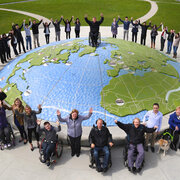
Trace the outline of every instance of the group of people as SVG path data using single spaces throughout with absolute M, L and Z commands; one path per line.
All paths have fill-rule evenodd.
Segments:
M 48 121 L 44 122 L 44 128 L 40 127 L 42 121 L 37 119 L 36 115 L 42 113 L 42 108 L 40 104 L 37 111 L 32 110 L 30 106 L 27 105 L 24 107 L 21 100 L 18 98 L 16 98 L 13 105 L 9 107 L 5 104 L 4 99 L 6 97 L 4 92 L 0 91 L 0 140 L 4 148 L 11 147 L 11 140 L 10 133 L 9 124 L 6 117 L 6 109 L 12 110 L 14 119 L 14 123 L 19 131 L 20 135 L 19 142 L 24 142 L 25 145 L 29 141 L 31 151 L 33 151 L 34 147 L 32 143 L 32 133 L 34 133 L 37 142 L 37 146 L 39 149 L 39 139 L 41 132 L 45 132 L 45 140 L 42 145 L 43 152 L 44 158 L 42 162 L 47 164 L 49 167 L 50 163 L 50 157 L 56 146 L 57 138 L 56 133 L 61 130 L 60 122 L 65 122 L 67 125 L 67 134 L 70 141 L 71 151 L 71 156 L 75 155 L 79 158 L 81 151 L 82 121 L 90 119 L 94 111 L 90 107 L 88 115 L 84 116 L 79 114 L 78 110 L 73 109 L 71 113 L 65 118 L 61 117 L 61 112 L 57 109 L 57 127 L 52 126 Z M 159 110 L 159 106 L 158 102 L 153 104 L 153 109 L 147 112 L 144 117 L 141 123 L 139 118 L 135 118 L 132 124 L 125 124 L 116 120 L 115 119 L 115 124 L 120 128 L 126 132 L 127 136 L 127 140 L 129 145 L 128 150 L 128 165 L 129 171 L 134 172 L 141 172 L 141 165 L 144 159 L 144 150 L 148 152 L 148 146 L 150 142 L 150 148 L 153 153 L 156 151 L 154 147 L 156 138 L 159 133 L 160 133 L 163 115 Z M 96 124 L 90 132 L 89 136 L 89 140 L 90 146 L 93 151 L 93 155 L 95 160 L 96 166 L 96 170 L 99 172 L 106 172 L 108 169 L 108 162 L 110 154 L 109 147 L 113 147 L 113 141 L 112 136 L 108 129 L 104 124 L 103 120 L 99 118 L 96 122 Z M 180 131 L 180 105 L 172 115 L 170 115 L 169 122 L 169 127 L 170 131 L 174 134 L 174 136 L 171 148 L 176 151 L 179 147 L 180 150 L 180 144 L 178 146 Z M 99 160 L 99 151 L 103 151 L 105 155 L 104 156 L 103 167 Z M 138 153 L 136 159 L 134 168 L 134 154 L 135 148 Z
M 27 24 L 25 19 L 21 26 L 17 24 L 12 23 L 12 28 L 7 36 L 5 33 L 0 37 L 0 54 L 1 62 L 3 63 L 7 62 L 7 60 L 11 59 L 10 43 L 14 51 L 14 53 L 17 57 L 21 52 L 21 45 L 24 52 L 24 54 L 27 50 L 32 49 L 32 45 L 31 30 L 32 29 L 34 48 L 38 47 L 40 46 L 39 37 L 39 26 L 42 22 L 43 24 L 46 43 L 49 44 L 50 40 L 49 41 L 50 36 L 50 26 L 52 22 L 55 30 L 55 41 L 60 41 L 60 35 L 61 29 L 60 24 L 63 20 L 65 27 L 66 39 L 70 39 L 71 35 L 71 23 L 75 24 L 75 37 L 78 38 L 80 37 L 80 30 L 81 24 L 79 18 L 74 19 L 73 15 L 70 20 L 68 19 L 65 20 L 62 15 L 60 19 L 54 21 L 51 17 L 51 22 L 44 22 L 43 23 L 43 19 L 38 22 L 35 20 L 31 21 L 31 18 Z M 170 54 L 173 46 L 173 57 L 176 58 L 177 56 L 177 50 L 179 45 L 180 39 L 180 32 L 175 34 L 175 30 L 171 29 L 169 32 L 167 26 L 165 28 L 162 23 L 158 26 L 151 24 L 151 20 L 148 25 L 146 22 L 141 23 L 137 20 L 133 21 L 133 18 L 129 21 L 127 16 L 123 21 L 119 15 L 117 21 L 115 17 L 111 25 L 112 38 L 116 38 L 118 33 L 119 21 L 123 22 L 123 30 L 124 28 L 123 38 L 128 40 L 129 34 L 130 24 L 132 24 L 132 41 L 136 43 L 139 29 L 141 26 L 141 33 L 140 44 L 146 45 L 146 40 L 147 32 L 148 28 L 151 29 L 151 48 L 155 48 L 156 38 L 157 37 L 159 28 L 162 27 L 161 40 L 160 38 L 161 46 L 160 51 L 163 51 L 166 39 L 167 39 L 167 54 Z M 85 15 L 85 20 L 90 27 L 90 36 L 92 39 L 92 46 L 97 46 L 97 41 L 99 30 L 99 26 L 103 23 L 104 19 L 102 12 L 100 21 L 96 21 L 96 17 L 93 17 L 92 21 L 88 20 L 87 15 Z M 21 32 L 23 28 L 25 32 L 26 48 L 25 47 L 23 37 Z M 18 50 L 16 49 L 18 44 Z
M 164 27 L 162 22 L 159 26 L 155 25 L 152 25 L 150 20 L 149 24 L 146 24 L 146 22 L 140 23 L 140 20 L 135 20 L 135 22 L 133 22 L 133 17 L 131 17 L 131 21 L 128 20 L 128 17 L 125 17 L 125 20 L 122 20 L 119 15 L 117 21 L 116 18 L 114 18 L 111 26 L 112 37 L 115 38 L 117 37 L 118 31 L 118 23 L 120 20 L 123 24 L 124 32 L 123 37 L 124 41 L 126 38 L 128 41 L 129 34 L 130 24 L 132 24 L 132 42 L 137 42 L 137 37 L 139 29 L 140 26 L 141 28 L 141 33 L 140 44 L 142 45 L 146 45 L 146 40 L 147 32 L 148 28 L 151 29 L 151 34 L 150 32 L 151 40 L 151 48 L 153 48 L 155 49 L 156 38 L 158 34 L 158 30 L 162 27 L 161 37 L 160 41 L 161 45 L 161 47 L 160 51 L 163 51 L 166 39 L 167 39 L 167 54 L 170 54 L 171 52 L 172 46 L 173 48 L 173 58 L 177 58 L 177 50 L 179 45 L 180 39 L 180 31 L 179 33 L 175 33 L 175 30 L 171 29 L 169 32 L 167 27 L 168 26 Z

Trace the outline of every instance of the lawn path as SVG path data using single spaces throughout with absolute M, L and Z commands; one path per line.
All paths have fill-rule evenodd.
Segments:
M 147 21 L 149 19 L 155 15 L 158 10 L 158 6 L 156 2 L 149 0 L 143 0 L 149 2 L 151 4 L 151 8 L 149 12 L 142 17 L 138 18 L 141 22 Z M 43 19 L 45 23 L 46 22 L 50 22 L 51 21 L 47 18 L 40 15 L 24 11 L 17 10 L 11 9 L 0 8 L 0 10 L 13 12 L 29 16 L 35 18 L 39 20 Z M 10 4 L 16 3 L 20 3 L 18 2 L 13 2 Z M 19 1 L 22 2 L 29 2 L 27 1 Z M 6 3 L 2 4 L 0 4 L 1 5 L 8 4 Z

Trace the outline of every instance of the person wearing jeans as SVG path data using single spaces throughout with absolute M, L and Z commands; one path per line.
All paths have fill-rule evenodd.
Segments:
M 167 32 L 168 36 L 167 41 L 168 39 L 167 48 L 167 52 L 165 53 L 170 54 L 171 52 L 172 46 L 174 38 L 174 30 L 171 29 L 170 32 Z
M 32 47 L 31 38 L 31 34 L 30 30 L 32 26 L 32 22 L 30 18 L 29 21 L 30 25 L 28 27 L 28 24 L 25 24 L 25 20 L 26 21 L 25 19 L 23 25 L 25 31 L 26 37 L 26 50 L 28 50 L 28 43 L 31 51 Z
M 175 35 L 175 39 L 173 45 L 173 58 L 177 58 L 177 50 L 179 45 L 180 39 L 180 31 L 179 33 Z
M 44 140 L 42 144 L 42 150 L 44 158 L 41 159 L 42 164 L 43 163 L 46 163 L 48 167 L 50 164 L 50 158 L 51 154 L 55 151 L 56 145 L 58 139 L 57 138 L 57 131 L 58 133 L 61 129 L 61 128 L 60 124 L 58 120 L 56 121 L 57 127 L 52 126 L 48 121 L 44 122 L 44 128 L 40 128 L 41 120 L 37 120 L 37 124 L 38 124 L 37 128 L 37 132 L 40 133 L 44 132 L 45 136 Z
M 89 135 L 89 139 L 90 145 L 93 150 L 93 153 L 96 164 L 96 170 L 99 172 L 106 172 L 108 169 L 108 164 L 110 152 L 109 151 L 109 146 L 111 147 L 113 146 L 112 137 L 112 136 L 109 131 L 107 127 L 103 126 L 104 122 L 102 119 L 98 119 L 96 122 L 97 126 L 92 128 L 92 129 Z M 102 168 L 99 159 L 99 151 L 103 151 L 104 153 L 103 167 Z

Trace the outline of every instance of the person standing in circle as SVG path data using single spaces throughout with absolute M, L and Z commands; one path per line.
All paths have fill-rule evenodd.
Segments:
M 75 27 L 75 32 L 76 38 L 79 38 L 80 36 L 80 28 L 81 24 L 79 18 L 76 18 L 76 21 L 74 21 Z
M 79 114 L 78 110 L 74 109 L 72 111 L 66 118 L 62 118 L 59 110 L 57 110 L 57 116 L 60 122 L 66 122 L 67 126 L 67 133 L 69 137 L 71 146 L 71 156 L 74 156 L 76 154 L 77 157 L 81 156 L 80 155 L 81 145 L 82 127 L 82 121 L 86 120 L 90 118 L 93 112 L 93 110 L 91 107 L 89 110 L 89 114 L 85 116 L 79 115 Z

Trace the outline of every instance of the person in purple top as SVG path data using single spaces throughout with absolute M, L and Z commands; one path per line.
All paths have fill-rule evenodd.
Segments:
M 113 21 L 111 27 L 112 37 L 114 38 L 118 37 L 117 36 L 118 31 L 117 30 L 119 26 L 118 25 L 119 20 L 120 20 L 118 15 L 118 19 L 116 22 L 116 18 L 113 18 Z
M 69 137 L 71 146 L 71 156 L 74 156 L 76 154 L 77 157 L 81 156 L 80 155 L 81 144 L 82 126 L 82 121 L 86 120 L 90 118 L 93 112 L 92 108 L 90 108 L 89 112 L 90 113 L 86 116 L 79 115 L 79 114 L 78 110 L 74 109 L 72 111 L 69 116 L 65 117 L 67 118 L 62 118 L 59 110 L 57 110 L 57 116 L 60 122 L 66 122 L 67 126 L 67 133 Z
M 8 125 L 8 120 L 7 122 L 6 114 L 5 110 L 10 108 L 4 104 L 3 105 L 3 101 L 0 100 L 0 139 L 4 145 L 4 148 L 11 147 L 10 138 L 10 129 Z

